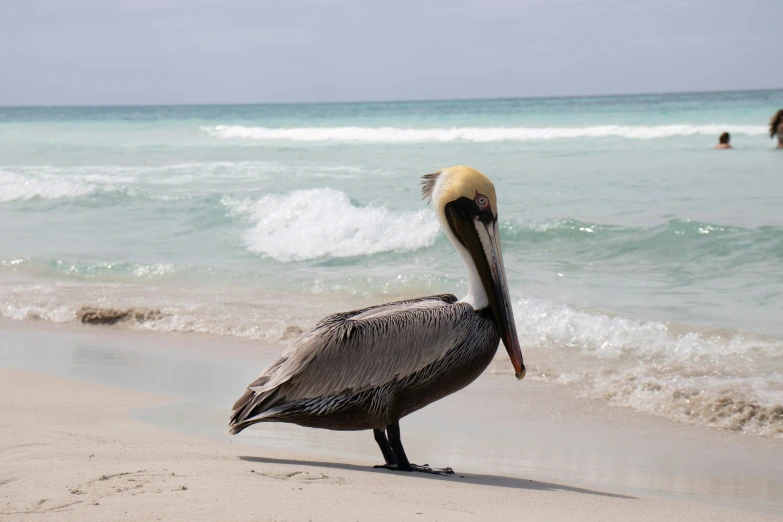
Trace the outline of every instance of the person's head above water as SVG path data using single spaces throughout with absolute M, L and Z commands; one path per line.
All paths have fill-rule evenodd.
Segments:
M 714 148 L 719 149 L 728 149 L 732 148 L 732 147 L 729 142 L 730 142 L 730 134 L 727 132 L 723 132 L 719 137 L 719 144 Z

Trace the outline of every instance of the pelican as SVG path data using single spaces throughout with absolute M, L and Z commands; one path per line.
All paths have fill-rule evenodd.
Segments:
M 465 387 L 477 378 L 491 362 L 502 338 L 518 379 L 524 378 L 525 370 L 508 291 L 499 238 L 496 193 L 490 178 L 469 166 L 454 166 L 422 177 L 422 196 L 433 204 L 440 225 L 462 259 L 467 271 L 469 287 L 467 296 L 459 300 L 453 295 L 438 295 L 395 302 L 328 316 L 293 341 L 281 357 L 268 367 L 234 404 L 228 433 L 237 434 L 249 426 L 261 422 L 284 422 L 309 427 L 337 430 L 372 430 L 385 460 L 379 467 L 399 471 L 453 474 L 452 468 L 436 468 L 409 463 L 401 441 L 399 422 L 401 418 Z

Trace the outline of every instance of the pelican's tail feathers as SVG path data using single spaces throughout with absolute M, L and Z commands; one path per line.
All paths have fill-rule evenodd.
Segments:
M 267 368 L 257 380 L 251 383 L 242 395 L 233 405 L 229 425 L 228 434 L 237 434 L 249 426 L 258 422 L 267 421 L 277 413 L 269 411 L 285 401 L 280 395 L 279 383 L 268 388 L 264 388 L 287 359 L 283 356 Z
M 254 424 L 267 421 L 274 421 L 277 412 L 268 412 L 261 415 L 245 421 L 234 423 L 235 422 L 230 423 L 229 427 L 228 434 L 233 435 L 238 434 L 246 428 Z
M 258 392 L 248 388 L 243 395 L 235 402 L 229 424 L 229 434 L 237 434 L 249 426 L 256 423 L 270 420 L 278 412 L 272 410 L 278 405 L 276 400 L 278 397 L 279 388 L 275 388 L 267 391 Z

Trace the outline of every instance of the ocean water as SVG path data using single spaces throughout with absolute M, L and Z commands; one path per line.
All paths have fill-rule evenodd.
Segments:
M 463 267 L 419 193 L 419 176 L 453 164 L 469 164 L 487 173 L 497 186 L 504 256 L 529 378 L 560 383 L 582 394 L 670 419 L 783 438 L 783 154 L 768 137 L 765 123 L 783 104 L 783 90 L 727 93 L 475 101 L 282 105 L 56 108 L 0 108 L 0 316 L 21 320 L 76 321 L 116 308 L 130 311 L 115 327 L 209 333 L 282 343 L 326 314 L 388 300 L 446 292 L 462 295 L 467 289 Z M 712 150 L 723 130 L 732 133 L 733 151 Z M 502 349 L 490 371 L 512 373 Z M 513 389 L 524 401 L 524 385 Z

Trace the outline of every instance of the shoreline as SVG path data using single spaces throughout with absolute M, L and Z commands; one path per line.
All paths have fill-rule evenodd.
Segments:
M 506 375 L 485 374 L 469 387 L 403 420 L 403 435 L 412 458 L 454 467 L 460 473 L 515 480 L 533 480 L 549 484 L 567 483 L 579 488 L 660 499 L 783 515 L 779 499 L 783 493 L 783 440 L 737 434 L 728 430 L 691 426 L 609 405 L 604 401 L 578 398 L 569 386 L 531 381 L 518 386 Z M 244 448 L 243 452 L 265 455 L 308 453 L 308 460 L 330 463 L 340 470 L 345 462 L 356 463 L 351 471 L 370 469 L 380 457 L 369 432 L 336 433 L 287 425 L 260 425 L 237 437 L 225 436 L 228 407 L 238 393 L 283 349 L 281 345 L 198 334 L 143 332 L 76 325 L 45 325 L 0 321 L 0 366 L 34 373 L 34 379 L 50 379 L 39 374 L 54 374 L 74 386 L 97 387 L 108 385 L 118 393 L 169 398 L 125 409 L 123 420 L 176 437 L 194 438 L 217 447 Z
M 783 440 L 783 405 L 780 401 L 783 385 L 779 378 L 783 360 L 774 358 L 783 346 L 783 338 L 753 334 L 740 330 L 697 328 L 682 323 L 661 323 L 602 311 L 566 306 L 531 297 L 516 302 L 517 325 L 528 363 L 528 381 L 538 381 L 571 390 L 572 397 L 589 399 L 684 424 Z M 276 294 L 263 294 L 252 297 L 243 294 L 228 308 L 210 303 L 200 305 L 202 320 L 223 326 L 217 332 L 196 323 L 184 328 L 174 328 L 167 318 L 179 317 L 170 310 L 143 307 L 137 303 L 128 307 L 97 306 L 84 308 L 110 324 L 81 324 L 77 318 L 64 322 L 42 319 L 14 319 L 0 317 L 0 325 L 15 330 L 75 332 L 122 337 L 148 334 L 153 343 L 170 342 L 176 345 L 193 342 L 217 352 L 230 351 L 239 358 L 257 352 L 260 346 L 265 358 L 262 368 L 283 351 L 288 342 L 322 317 L 339 309 L 357 309 L 374 303 L 370 300 L 332 303 L 325 299 L 306 300 L 301 297 L 282 303 L 274 298 Z M 485 372 L 497 375 L 511 375 L 511 368 L 502 349 Z M 241 317 L 239 331 L 226 327 L 225 320 Z M 758 364 L 763 356 L 774 357 L 765 364 Z M 118 315 L 127 316 L 127 320 L 110 321 Z M 250 306 L 250 312 L 241 312 L 242 305 Z
M 168 397 L 4 368 L 0 373 L 2 446 L 5 464 L 0 472 L 0 489 L 4 501 L 0 512 L 7 520 L 22 520 L 34 514 L 45 520 L 121 520 L 161 518 L 171 519 L 255 517 L 262 520 L 341 519 L 351 518 L 396 520 L 408 516 L 423 515 L 430 519 L 503 519 L 523 513 L 534 519 L 563 520 L 605 520 L 608 511 L 619 517 L 646 520 L 778 520 L 777 516 L 681 501 L 636 496 L 550 482 L 504 476 L 461 473 L 462 479 L 402 474 L 376 470 L 354 459 L 336 459 L 300 452 L 266 452 L 256 457 L 250 447 L 195 438 L 128 419 L 130 410 L 170 403 Z

